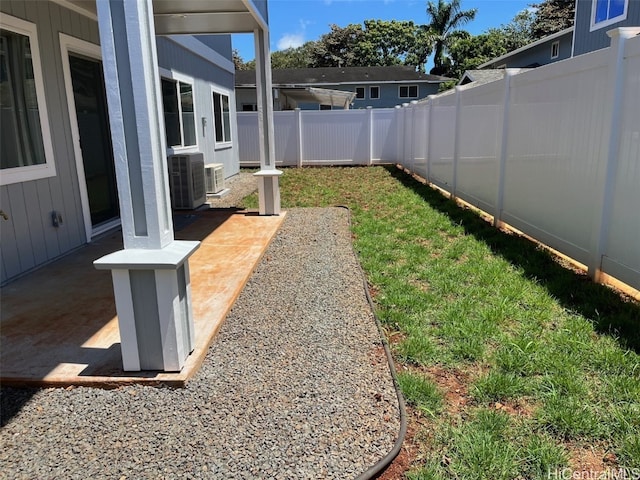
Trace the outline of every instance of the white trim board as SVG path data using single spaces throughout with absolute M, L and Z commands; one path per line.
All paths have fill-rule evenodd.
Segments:
M 60 46 L 64 80 L 64 85 L 68 109 L 74 154 L 76 166 L 85 231 L 87 242 L 91 242 L 92 238 L 120 224 L 119 219 L 93 228 L 91 220 L 89 200 L 79 134 L 69 59 L 69 53 L 76 53 L 95 60 L 102 60 L 101 50 L 100 46 L 60 32 Z
M 0 26 L 12 32 L 28 37 L 30 41 L 32 68 L 33 66 L 34 79 L 44 154 L 45 164 L 31 165 L 5 169 L 0 169 L 0 185 L 7 185 L 56 176 L 55 160 L 46 99 L 42 66 L 40 58 L 39 44 L 36 24 L 3 13 L 0 17 Z

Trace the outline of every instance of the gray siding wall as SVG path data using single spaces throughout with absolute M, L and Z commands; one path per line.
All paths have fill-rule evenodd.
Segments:
M 576 4 L 575 30 L 574 45 L 574 55 L 579 55 L 610 46 L 610 39 L 605 32 L 618 27 L 635 26 L 640 26 L 640 0 L 629 0 L 627 8 L 627 19 L 598 29 L 590 32 L 591 22 L 592 0 L 578 0 Z
M 194 79 L 194 99 L 196 111 L 196 129 L 198 137 L 198 150 L 204 154 L 206 164 L 215 163 L 223 163 L 226 178 L 239 173 L 239 160 L 237 142 L 236 100 L 234 90 L 234 75 L 229 72 L 190 52 L 167 38 L 157 37 L 158 62 L 160 67 L 185 75 Z M 220 88 L 230 94 L 230 113 L 231 133 L 233 146 L 229 148 L 215 149 L 215 132 L 212 96 L 211 86 Z M 202 128 L 202 117 L 206 118 L 207 123 L 205 129 Z M 228 45 L 230 51 L 231 43 L 229 38 Z
M 566 59 L 571 57 L 572 45 L 572 32 L 557 38 L 555 38 L 524 51 L 513 55 L 505 59 L 494 62 L 485 68 L 495 68 L 506 64 L 506 68 L 525 68 L 537 65 L 544 65 Z M 557 58 L 551 59 L 551 50 L 552 44 L 559 40 L 559 54 Z
M 390 84 L 377 84 L 373 83 L 369 84 L 349 85 L 321 85 L 320 88 L 324 88 L 351 92 L 355 92 L 356 87 L 365 87 L 365 99 L 354 99 L 351 108 L 356 109 L 365 108 L 368 106 L 375 108 L 389 108 L 416 100 L 423 99 L 429 95 L 438 93 L 439 84 L 434 83 L 414 82 L 416 83 Z M 239 88 L 236 93 L 237 95 L 237 107 L 238 111 L 242 111 L 242 104 L 257 104 L 256 88 Z M 418 85 L 418 98 L 399 98 L 399 85 Z M 379 86 L 380 90 L 380 99 L 370 99 L 370 86 Z M 299 107 L 304 110 L 319 110 L 319 104 L 300 104 Z
M 226 58 L 232 61 L 232 43 L 231 36 L 227 34 L 222 35 L 201 35 L 195 36 L 198 40 Z
M 438 94 L 439 84 L 435 83 L 415 82 L 410 83 L 394 84 L 377 84 L 373 83 L 369 84 L 342 86 L 332 86 L 326 87 L 355 92 L 356 87 L 365 87 L 365 99 L 354 99 L 352 108 L 356 109 L 363 108 L 370 106 L 374 108 L 390 108 L 407 103 L 424 98 L 432 94 Z M 402 85 L 418 85 L 418 94 L 417 98 L 400 98 L 399 93 L 399 87 Z M 380 99 L 370 99 L 370 86 L 379 86 L 380 94 Z
M 10 217 L 7 221 L 0 219 L 1 267 L 1 283 L 60 256 L 86 243 L 86 239 L 78 183 L 63 76 L 59 36 L 60 32 L 97 44 L 99 43 L 99 36 L 96 22 L 53 3 L 38 1 L 13 1 L 1 0 L 0 11 L 36 24 L 51 134 L 52 138 L 56 176 L 43 179 L 9 185 L 0 187 L 0 208 Z M 54 210 L 62 214 L 63 224 L 58 228 L 52 227 L 51 214 Z

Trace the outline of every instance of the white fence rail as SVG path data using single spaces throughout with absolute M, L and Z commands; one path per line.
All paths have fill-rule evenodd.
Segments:
M 462 199 L 492 214 L 496 223 L 505 222 L 587 266 L 592 276 L 597 277 L 602 271 L 640 290 L 640 36 L 632 36 L 640 29 L 618 29 L 613 32 L 612 47 L 514 75 L 508 70 L 503 81 L 477 86 L 457 87 L 455 93 L 430 97 L 426 102 L 414 103 L 404 108 L 323 112 L 296 111 L 275 113 L 276 165 L 370 164 L 396 162 Z M 241 165 L 257 164 L 257 122 L 255 114 L 238 114 Z

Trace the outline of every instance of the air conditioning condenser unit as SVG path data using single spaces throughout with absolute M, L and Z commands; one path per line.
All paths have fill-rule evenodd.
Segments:
M 210 164 L 205 166 L 205 177 L 206 193 L 211 194 L 216 194 L 220 192 L 225 189 L 224 182 L 224 173 L 223 164 Z
M 204 204 L 206 200 L 206 195 L 204 179 L 204 157 L 202 153 L 190 153 L 192 154 L 172 155 L 169 158 L 169 174 L 172 205 L 174 209 L 194 209 Z

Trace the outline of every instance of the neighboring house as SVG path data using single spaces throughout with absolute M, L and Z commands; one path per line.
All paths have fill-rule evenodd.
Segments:
M 617 27 L 635 27 L 640 26 L 640 1 L 636 0 L 576 0 L 575 23 L 574 27 L 573 50 L 572 56 L 579 55 L 603 48 L 609 47 L 611 41 L 606 32 Z
M 619 27 L 635 27 L 640 26 L 640 0 L 576 0 L 574 21 L 574 26 L 568 28 L 489 61 L 479 65 L 478 69 L 523 68 L 533 68 L 587 53 L 596 50 L 609 47 L 610 39 L 607 35 L 607 31 Z
M 478 69 L 524 68 L 533 68 L 569 58 L 572 56 L 572 45 L 574 30 L 573 26 L 524 46 L 501 56 L 493 59 L 478 66 Z
M 315 68 L 297 69 L 276 69 L 272 71 L 272 81 L 274 89 L 274 110 L 285 110 L 297 107 L 303 109 L 356 108 L 388 108 L 437 93 L 440 83 L 451 80 L 447 78 L 418 72 L 413 67 L 405 66 L 382 67 Z M 255 73 L 251 71 L 236 71 L 237 111 L 252 111 L 256 106 L 255 84 Z M 323 97 L 295 99 L 291 96 L 310 88 L 328 90 Z M 352 99 L 350 103 L 345 104 L 346 95 L 333 94 L 340 99 L 331 103 L 330 91 L 337 92 L 346 92 Z

